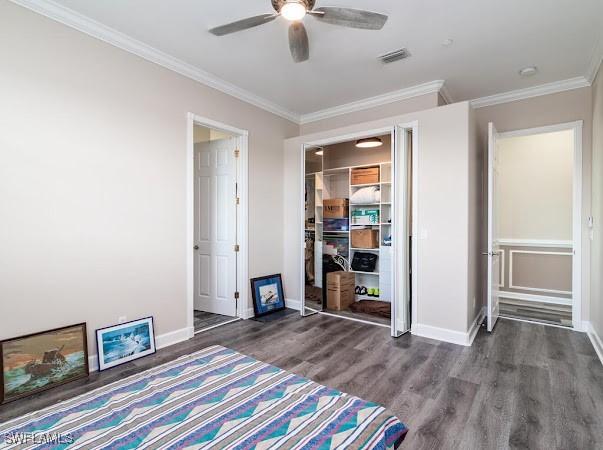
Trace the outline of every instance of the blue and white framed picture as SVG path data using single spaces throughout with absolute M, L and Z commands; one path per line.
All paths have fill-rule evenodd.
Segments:
M 285 298 L 282 283 L 282 279 L 280 274 L 251 279 L 251 285 L 255 317 L 260 317 L 278 311 L 285 310 Z
M 156 349 L 153 318 L 149 317 L 142 319 L 120 324 L 96 330 L 96 335 L 99 365 L 99 370 L 101 371 L 150 355 L 155 353 Z

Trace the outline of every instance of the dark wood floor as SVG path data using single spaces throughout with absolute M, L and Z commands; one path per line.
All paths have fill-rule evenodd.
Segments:
M 196 332 L 201 330 L 228 322 L 233 320 L 233 317 L 217 314 L 202 311 L 194 310 L 194 328 Z
M 220 344 L 342 391 L 385 405 L 410 427 L 410 431 L 402 449 L 496 449 L 514 448 L 539 449 L 603 449 L 603 368 L 586 335 L 564 329 L 504 320 L 500 320 L 492 336 L 480 330 L 472 348 L 467 348 L 408 335 L 393 341 L 387 329 L 320 315 L 303 318 L 291 315 L 281 321 L 265 324 L 252 321 L 241 321 L 198 335 L 192 340 L 160 351 L 155 355 L 100 374 L 93 374 L 88 382 L 77 382 L 32 398 L 0 407 L 0 421 L 47 406 L 209 345 Z
M 572 305 L 556 305 L 539 302 L 505 299 L 500 299 L 500 315 L 506 317 L 552 324 L 560 326 L 572 327 Z

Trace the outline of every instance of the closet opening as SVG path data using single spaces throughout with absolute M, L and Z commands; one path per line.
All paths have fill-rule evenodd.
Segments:
M 191 115 L 189 115 L 189 187 L 189 245 L 188 318 L 191 334 L 206 331 L 239 320 L 246 308 L 242 308 L 247 299 L 247 287 L 246 242 L 247 231 L 244 219 L 247 206 L 246 166 L 247 162 L 247 132 Z
M 397 336 L 410 330 L 411 269 L 413 173 L 412 154 L 412 129 L 388 130 L 334 142 L 307 145 L 303 147 L 304 173 L 304 209 L 303 220 L 304 234 L 303 315 L 322 313 L 346 319 L 364 322 L 392 329 L 392 335 Z
M 557 126 L 498 134 L 491 124 L 489 239 L 492 247 L 487 256 L 491 262 L 489 270 L 490 330 L 494 327 L 497 317 L 536 322 L 571 328 L 580 327 L 581 241 L 581 153 L 580 149 L 581 133 L 576 123 Z

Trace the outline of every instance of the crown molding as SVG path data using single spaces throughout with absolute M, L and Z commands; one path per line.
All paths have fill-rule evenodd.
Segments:
M 307 114 L 302 115 L 300 122 L 302 125 L 346 114 L 364 110 L 423 95 L 431 93 L 441 93 L 445 81 L 439 80 L 434 81 L 372 97 Z
M 454 103 L 453 97 L 451 95 L 448 89 L 446 84 L 444 82 L 444 84 L 441 88 L 439 93 L 446 102 L 447 104 L 451 104 Z
M 553 94 L 590 86 L 591 84 L 586 77 L 576 77 L 570 79 L 549 83 L 528 88 L 511 91 L 471 100 L 470 103 L 473 108 L 479 108 L 501 104 L 540 96 Z
M 238 87 L 205 71 L 178 59 L 87 17 L 70 9 L 49 0 L 10 0 L 14 3 L 98 39 L 186 77 L 199 82 L 207 86 L 298 124 L 300 120 L 300 115 L 277 104 Z
M 295 123 L 301 125 L 396 102 L 431 93 L 439 93 L 448 104 L 454 102 L 443 80 L 438 80 L 307 114 L 299 114 L 241 88 L 195 66 L 178 59 L 72 10 L 50 0 L 9 0 L 14 3 L 137 56 L 245 102 Z M 578 77 L 475 99 L 469 102 L 473 108 L 479 108 L 591 86 L 599 70 L 603 57 L 603 35 L 594 50 L 592 59 L 585 77 Z
M 593 51 L 591 62 L 587 71 L 586 78 L 591 85 L 594 82 L 603 61 L 603 34 L 602 34 L 595 47 Z

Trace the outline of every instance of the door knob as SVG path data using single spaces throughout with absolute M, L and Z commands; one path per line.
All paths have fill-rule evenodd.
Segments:
M 194 250 L 199 250 L 199 246 L 197 245 L 195 245 L 194 248 Z

